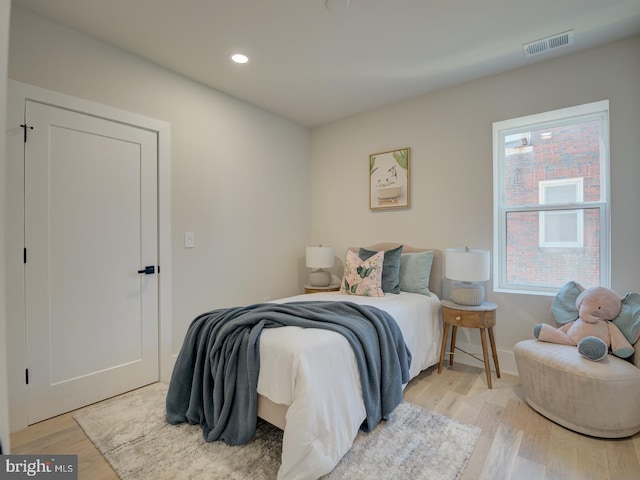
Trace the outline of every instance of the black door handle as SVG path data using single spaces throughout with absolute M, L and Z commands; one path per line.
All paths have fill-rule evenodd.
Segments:
M 138 272 L 136 273 L 143 274 L 148 274 L 146 275 L 154 274 L 155 272 L 155 266 L 146 266 L 144 269 L 136 271 Z

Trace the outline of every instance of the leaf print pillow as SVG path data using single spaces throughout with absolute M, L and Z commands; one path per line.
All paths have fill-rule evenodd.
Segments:
M 348 250 L 346 256 L 344 272 L 340 292 L 344 294 L 364 296 L 384 296 L 381 286 L 384 255 L 384 251 L 380 251 L 363 262 L 355 252 Z

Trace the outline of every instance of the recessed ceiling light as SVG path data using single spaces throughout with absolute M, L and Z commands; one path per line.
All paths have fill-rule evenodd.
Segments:
M 328 9 L 335 12 L 340 12 L 345 10 L 349 7 L 350 3 L 350 0 L 326 0 L 325 4 Z
M 231 57 L 232 61 L 239 64 L 244 64 L 248 62 L 250 60 L 249 59 L 246 55 L 242 54 L 233 54 Z

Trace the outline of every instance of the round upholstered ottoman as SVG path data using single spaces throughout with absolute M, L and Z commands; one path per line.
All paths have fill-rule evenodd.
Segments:
M 542 342 L 537 340 L 525 340 L 516 344 L 514 348 L 515 357 L 526 400 L 531 407 L 549 419 L 571 430 L 596 437 L 617 438 L 630 436 L 640 431 L 640 370 L 630 362 L 610 355 L 598 362 L 587 360 L 579 354 L 576 347 Z

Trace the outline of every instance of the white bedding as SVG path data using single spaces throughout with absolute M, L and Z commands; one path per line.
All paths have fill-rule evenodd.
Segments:
M 260 371 L 258 381 L 258 393 L 275 403 L 288 406 L 283 441 L 282 463 L 278 475 L 278 480 L 315 479 L 330 472 L 349 449 L 366 415 L 361 391 L 360 378 L 353 351 L 343 336 L 332 331 L 294 327 L 282 327 L 263 331 L 260 341 Z M 438 361 L 443 328 L 439 319 L 440 304 L 438 297 L 402 292 L 398 295 L 388 293 L 383 297 L 346 296 L 334 291 L 290 297 L 274 301 L 280 303 L 299 301 L 344 301 L 375 306 L 390 313 L 399 325 L 412 356 L 410 371 L 411 378 Z

